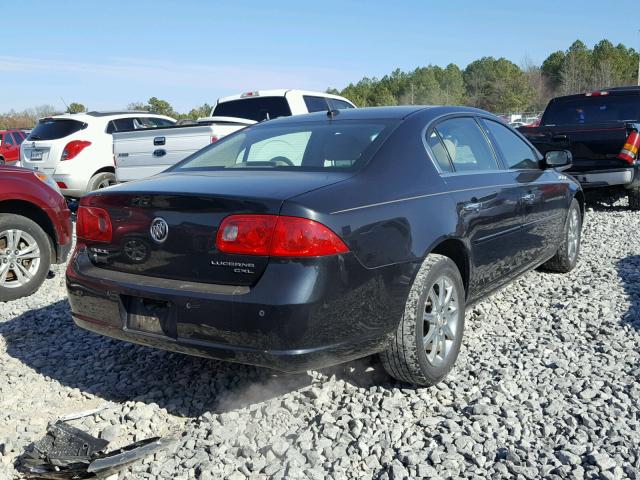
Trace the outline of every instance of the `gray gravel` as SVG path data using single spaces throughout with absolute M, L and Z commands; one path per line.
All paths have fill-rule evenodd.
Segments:
M 268 370 L 183 356 L 110 340 L 73 327 L 65 297 L 63 267 L 32 297 L 0 305 L 0 478 L 14 477 L 13 461 L 29 442 L 44 435 L 47 423 L 66 414 L 103 406 L 102 412 L 70 423 L 112 441 L 112 447 L 154 435 L 173 435 L 179 438 L 177 450 L 158 454 L 120 474 L 120 478 L 228 479 L 259 478 L 376 478 L 383 479 L 422 478 L 602 478 L 607 479 L 640 478 L 640 353 L 640 215 L 618 207 L 589 210 L 579 268 L 567 276 L 533 271 L 467 313 L 466 337 L 458 364 L 446 381 L 434 389 L 415 389 L 396 383 L 384 374 L 376 360 L 361 360 L 338 368 L 299 375 L 279 375 Z

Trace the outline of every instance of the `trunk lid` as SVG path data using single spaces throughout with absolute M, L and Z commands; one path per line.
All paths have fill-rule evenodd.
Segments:
M 87 242 L 90 259 L 97 267 L 163 278 L 205 283 L 250 286 L 258 280 L 268 263 L 268 257 L 223 254 L 216 249 L 215 242 L 218 226 L 226 216 L 236 213 L 278 214 L 284 201 L 291 197 L 347 179 L 351 174 L 344 172 L 285 172 L 263 171 L 251 172 L 217 172 L 179 173 L 162 174 L 144 181 L 132 182 L 100 191 L 86 198 L 82 204 L 99 207 L 108 211 L 112 222 L 112 241 L 108 244 Z M 166 238 L 153 236 L 163 231 L 162 225 L 154 234 L 152 226 L 156 220 L 166 228 Z

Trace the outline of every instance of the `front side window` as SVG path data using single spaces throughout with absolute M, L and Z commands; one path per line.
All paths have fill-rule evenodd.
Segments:
M 482 122 L 493 137 L 498 148 L 501 152 L 508 169 L 535 169 L 539 168 L 537 157 L 532 149 L 519 137 L 505 126 L 495 121 L 483 119 Z
M 246 169 L 319 170 L 334 170 L 357 169 L 364 165 L 378 146 L 383 142 L 395 123 L 387 121 L 364 123 L 351 121 L 335 122 L 306 122 L 297 124 L 281 125 L 262 124 L 247 128 L 201 150 L 176 165 L 173 169 L 178 171 L 191 170 Z
M 21 133 L 17 132 L 13 132 L 13 135 L 15 142 L 16 145 L 20 145 L 24 140 L 24 137 Z
M 456 172 L 491 170 L 498 170 L 498 165 L 496 159 L 485 136 L 474 119 L 469 117 L 462 117 L 443 121 L 436 126 L 436 130 L 440 136 L 450 157 Z

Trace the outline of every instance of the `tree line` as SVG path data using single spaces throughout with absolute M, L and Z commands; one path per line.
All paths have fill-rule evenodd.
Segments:
M 430 65 L 407 72 L 397 69 L 381 78 L 365 77 L 356 83 L 352 83 L 341 90 L 330 88 L 326 91 L 347 97 L 359 107 L 412 104 L 469 105 L 497 113 L 543 110 L 550 98 L 554 96 L 600 89 L 615 86 L 636 84 L 639 59 L 639 52 L 622 44 L 614 45 L 606 39 L 600 41 L 591 49 L 578 39 L 566 50 L 553 52 L 539 66 L 526 58 L 520 66 L 505 58 L 484 57 L 472 62 L 463 69 L 452 63 L 444 67 Z M 212 107 L 207 103 L 193 108 L 188 112 L 177 112 L 168 101 L 153 96 L 146 102 L 129 103 L 127 110 L 142 110 L 165 115 L 181 120 L 195 120 L 209 115 Z M 31 128 L 39 118 L 62 112 L 50 105 L 43 105 L 19 112 L 11 111 L 0 115 L 0 129 L 13 128 Z M 83 103 L 71 102 L 65 111 L 72 113 L 87 111 Z
M 567 50 L 554 52 L 547 57 L 540 66 L 527 59 L 520 66 L 505 58 L 484 57 L 472 62 L 463 69 L 453 63 L 444 67 L 430 65 L 406 72 L 397 69 L 381 78 L 365 77 L 356 83 L 352 83 L 341 90 L 330 88 L 329 92 L 345 96 L 361 107 L 372 106 L 418 104 L 455 104 L 472 106 L 498 113 L 544 109 L 549 99 L 555 96 L 625 85 L 635 85 L 637 81 L 639 57 L 638 52 L 621 44 L 615 46 L 607 39 L 599 41 L 591 50 L 581 40 L 576 40 Z

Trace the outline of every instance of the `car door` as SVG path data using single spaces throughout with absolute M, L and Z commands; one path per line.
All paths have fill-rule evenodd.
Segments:
M 554 169 L 541 169 L 541 156 L 524 139 L 500 122 L 487 118 L 482 118 L 481 123 L 485 128 L 506 169 L 508 169 L 514 183 L 520 185 L 523 220 L 523 227 L 520 233 L 519 242 L 524 261 L 522 266 L 523 270 L 540 263 L 555 253 L 558 246 L 558 239 L 563 229 L 566 206 L 566 197 L 569 192 L 569 185 L 559 179 L 560 175 Z
M 458 219 L 458 234 L 469 241 L 471 269 L 469 290 L 474 293 L 472 299 L 479 297 L 509 281 L 519 271 L 521 264 L 519 238 L 522 221 L 519 186 L 513 182 L 512 173 L 504 170 L 485 133 L 473 116 L 464 116 L 444 119 L 426 131 L 427 141 L 443 178 L 457 207 Z
M 3 155 L 6 163 L 12 163 L 18 160 L 19 152 L 18 145 L 9 131 L 4 134 L 3 144 L 4 150 Z

